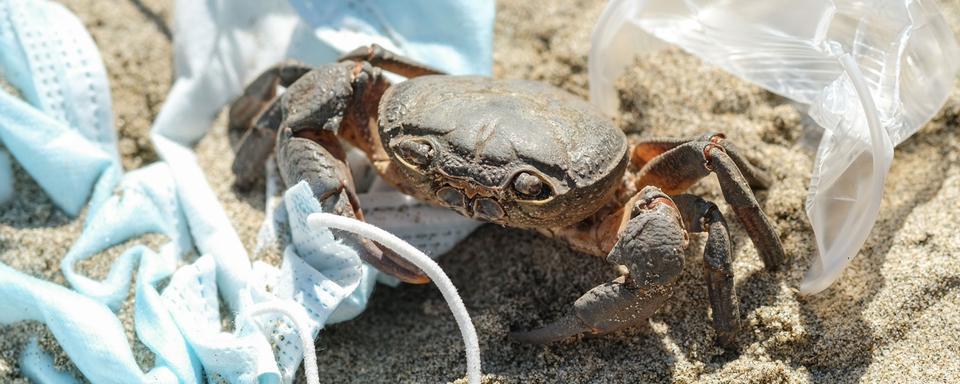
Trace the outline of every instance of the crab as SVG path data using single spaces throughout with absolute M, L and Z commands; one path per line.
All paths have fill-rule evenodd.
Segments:
M 232 167 L 238 189 L 248 189 L 263 177 L 265 160 L 274 152 L 281 179 L 288 187 L 305 180 L 326 211 L 363 220 L 343 142 L 363 151 L 378 174 L 398 189 L 421 200 L 455 210 L 465 216 L 509 227 L 533 230 L 565 242 L 582 253 L 602 257 L 619 268 L 620 276 L 588 291 L 573 304 L 573 312 L 541 328 L 510 333 L 513 338 L 524 342 L 547 343 L 585 334 L 603 334 L 642 324 L 669 299 L 683 268 L 690 233 L 707 233 L 702 262 L 717 344 L 733 346 L 741 323 L 733 276 L 728 227 L 717 205 L 683 191 L 711 173 L 717 175 L 723 195 L 751 239 L 768 270 L 776 270 L 786 258 L 778 235 L 752 192 L 770 186 L 770 177 L 741 154 L 723 134 L 713 133 L 689 139 L 645 139 L 630 144 L 625 134 L 588 102 L 545 83 L 471 76 L 450 76 L 375 45 L 354 50 L 333 63 L 314 68 L 291 60 L 277 64 L 259 76 L 230 107 L 229 130 L 242 135 Z M 357 248 L 362 259 L 384 272 L 412 284 L 429 281 L 420 270 L 378 244 L 345 232 L 334 232 L 335 237 Z M 383 71 L 408 78 L 392 85 Z

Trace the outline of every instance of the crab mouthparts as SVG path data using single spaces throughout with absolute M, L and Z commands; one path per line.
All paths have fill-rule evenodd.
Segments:
M 449 207 L 454 209 L 466 216 L 481 220 L 498 222 L 505 217 L 505 212 L 499 202 L 492 198 L 481 196 L 475 196 L 469 199 L 462 190 L 451 186 L 446 186 L 441 188 L 437 192 L 437 196 L 439 200 Z

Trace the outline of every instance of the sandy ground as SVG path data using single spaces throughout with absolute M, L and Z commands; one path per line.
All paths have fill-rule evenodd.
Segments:
M 693 236 L 682 278 L 672 300 L 650 319 L 648 326 L 598 338 L 583 338 L 544 347 L 516 343 L 505 337 L 510 330 L 538 326 L 564 315 L 581 292 L 616 275 L 605 261 L 575 253 L 560 243 L 535 234 L 488 225 L 481 228 L 440 261 L 460 292 L 477 326 L 488 382 L 520 383 L 745 382 L 769 383 L 848 382 L 952 382 L 960 377 L 960 238 L 954 230 L 960 223 L 960 87 L 956 88 L 940 115 L 897 149 L 878 223 L 857 259 L 833 287 L 816 297 L 801 298 L 795 290 L 816 248 L 802 205 L 814 152 L 804 117 L 782 99 L 708 67 L 684 53 L 669 51 L 641 58 L 619 83 L 623 112 L 616 122 L 633 137 L 689 136 L 708 131 L 723 131 L 744 150 L 749 158 L 770 171 L 777 182 L 757 195 L 780 233 L 790 261 L 783 272 L 766 273 L 751 242 L 722 201 L 716 181 L 707 179 L 690 191 L 719 203 L 729 220 L 736 260 L 734 266 L 744 328 L 737 350 L 725 351 L 714 346 L 700 264 L 703 237 Z M 465 369 L 461 338 L 444 302 L 433 286 L 402 286 L 398 288 L 379 287 L 364 315 L 322 331 L 317 346 L 322 382 L 444 382 L 460 379 Z M 132 169 L 156 160 L 146 134 L 173 79 L 169 19 L 173 9 L 169 0 L 117 1 L 70 0 L 65 2 L 85 23 L 100 47 L 109 73 L 124 166 Z M 587 88 L 586 63 L 590 29 L 604 4 L 588 0 L 543 4 L 512 0 L 498 4 L 495 47 L 495 77 L 541 79 L 585 97 Z M 81 219 L 71 219 L 58 210 L 21 168 L 15 168 L 17 196 L 12 204 L 0 209 L 0 261 L 27 273 L 64 285 L 58 262 L 79 233 Z M 196 149 L 210 181 L 249 250 L 263 214 L 263 193 L 240 194 L 231 189 L 229 142 L 222 116 Z M 43 325 L 31 323 L 0 327 L 0 382 L 23 382 L 16 361 L 27 336 L 39 332 L 42 347 L 56 355 L 58 365 L 76 372 Z M 135 241 L 98 256 L 80 267 L 92 276 L 102 276 L 109 262 Z M 960 26 L 960 2 L 940 2 L 955 29 Z M 134 351 L 145 370 L 152 366 L 152 355 L 136 342 Z M 133 341 L 131 300 L 119 313 Z M 164 241 L 158 235 L 136 241 L 154 245 Z

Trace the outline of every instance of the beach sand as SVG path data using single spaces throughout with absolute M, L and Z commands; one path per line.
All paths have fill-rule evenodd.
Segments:
M 603 259 L 575 253 L 561 243 L 533 233 L 490 225 L 483 226 L 440 260 L 469 309 L 479 334 L 486 383 L 518 383 L 751 382 L 756 383 L 953 382 L 960 377 L 960 212 L 960 86 L 956 87 L 942 111 L 916 134 L 898 147 L 886 185 L 879 220 L 859 255 L 831 288 L 817 296 L 801 297 L 796 289 L 816 250 L 810 225 L 802 209 L 817 139 L 806 118 L 783 99 L 705 65 L 687 54 L 672 50 L 641 57 L 617 84 L 623 111 L 615 120 L 632 138 L 655 136 L 691 136 L 710 131 L 724 132 L 750 159 L 772 173 L 775 183 L 757 196 L 780 234 L 790 261 L 777 274 L 764 271 L 756 250 L 720 194 L 717 182 L 710 177 L 689 190 L 719 204 L 729 223 L 735 259 L 734 268 L 743 326 L 738 349 L 726 351 L 714 345 L 700 258 L 704 237 L 692 234 L 683 272 L 672 299 L 651 318 L 647 326 L 595 338 L 580 338 L 548 346 L 533 346 L 510 341 L 508 331 L 539 326 L 570 312 L 572 302 L 590 288 L 617 275 Z M 322 383 L 429 383 L 461 380 L 465 370 L 462 340 L 443 299 L 433 285 L 378 287 L 366 312 L 354 320 L 326 328 L 319 337 L 317 354 Z M 65 2 L 92 32 L 107 65 L 125 169 L 132 169 L 156 160 L 147 133 L 173 78 L 169 23 L 173 6 L 168 0 L 120 1 L 71 0 Z M 499 1 L 495 42 L 495 77 L 544 80 L 581 96 L 587 96 L 587 56 L 591 28 L 604 4 L 594 1 L 546 2 Z M 17 197 L 0 211 L 0 261 L 36 277 L 65 285 L 58 262 L 78 235 L 83 216 L 73 219 L 58 210 L 21 168 L 15 167 Z M 263 215 L 263 192 L 240 194 L 232 189 L 230 146 L 222 114 L 210 134 L 197 145 L 198 156 L 211 184 L 249 250 Z M 57 365 L 79 375 L 45 327 L 35 322 L 0 327 L 0 382 L 25 382 L 16 363 L 28 335 L 39 334 L 42 348 L 55 354 Z M 102 278 L 110 261 L 134 243 L 161 244 L 163 236 L 148 236 L 111 249 L 80 266 L 85 273 Z M 132 297 L 119 312 L 143 369 L 152 366 L 153 355 L 133 338 Z M 960 29 L 960 2 L 943 0 L 940 4 L 955 30 Z M 269 253 L 258 257 L 275 264 L 280 260 Z

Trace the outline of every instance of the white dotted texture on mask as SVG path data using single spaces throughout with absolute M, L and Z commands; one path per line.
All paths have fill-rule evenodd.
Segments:
M 317 334 L 325 320 L 342 299 L 350 293 L 344 287 L 340 287 L 298 257 L 291 246 L 285 249 L 283 263 L 272 293 L 281 300 L 272 300 L 268 302 L 291 301 L 299 306 L 306 316 L 302 323 L 305 328 L 299 329 L 290 318 L 275 314 L 264 313 L 260 317 L 260 322 L 267 331 L 284 382 L 292 382 L 304 355 L 303 344 L 295 342 L 298 333 L 306 333 L 312 338 Z
M 113 125 L 112 107 L 105 69 L 95 44 L 80 22 L 62 5 L 45 1 L 46 7 L 27 6 L 20 0 L 11 0 L 8 21 L 24 49 L 24 55 L 32 77 L 32 84 L 16 83 L 30 102 L 40 108 L 48 115 L 68 124 L 82 135 L 95 143 L 102 149 L 116 157 L 116 135 Z
M 176 319 L 182 324 L 191 324 L 193 329 L 197 332 L 212 333 L 220 332 L 219 302 L 217 296 L 215 280 L 215 269 L 212 258 L 202 257 L 193 264 L 182 267 L 172 278 L 167 287 L 161 295 Z
M 256 328 L 246 323 L 251 320 L 242 316 L 237 319 L 236 332 L 232 333 L 222 331 L 217 283 L 216 265 L 213 257 L 206 254 L 190 265 L 182 267 L 171 277 L 170 282 L 161 295 L 162 300 L 203 366 L 204 371 L 210 381 L 217 377 L 229 382 L 255 382 L 264 375 L 279 376 L 267 341 Z
M 312 339 L 335 310 L 359 285 L 362 275 L 362 265 L 356 251 L 335 240 L 329 229 L 315 230 L 308 225 L 307 219 L 310 214 L 322 211 L 322 207 L 313 194 L 308 184 L 302 182 L 288 189 L 276 214 L 285 218 L 290 231 L 292 245 L 285 247 L 282 265 L 278 273 L 260 272 L 262 276 L 276 276 L 268 285 L 273 287 L 272 294 L 282 301 L 291 300 L 303 309 L 307 318 L 301 323 L 306 328 L 298 330 L 289 317 L 284 317 L 279 314 L 263 314 L 259 318 L 266 329 L 277 358 L 278 365 L 284 382 L 292 382 L 305 352 L 302 343 L 296 343 L 297 333 L 307 333 Z
M 111 264 L 109 277 L 102 281 L 94 280 L 80 274 L 75 269 L 76 263 L 94 256 L 98 253 L 123 241 L 148 233 L 162 233 L 171 239 L 171 251 L 161 254 L 166 264 L 175 265 L 180 256 L 192 248 L 187 225 L 178 208 L 177 197 L 169 167 L 164 163 L 156 163 L 126 174 L 114 193 L 97 207 L 89 217 L 84 231 L 60 263 L 64 276 L 74 289 L 90 297 L 95 298 L 117 310 L 127 294 L 135 265 L 140 259 L 135 252 L 125 252 Z
M 311 329 L 315 327 L 307 317 L 301 307 L 293 303 L 282 301 L 270 301 L 270 302 L 254 304 L 247 312 L 246 317 L 254 317 L 258 315 L 270 313 L 274 316 L 280 315 L 285 316 L 286 320 L 294 324 L 290 331 L 295 332 L 299 339 L 299 343 L 293 343 L 290 337 L 283 340 L 288 349 L 295 345 L 303 354 L 297 357 L 298 361 L 301 357 L 304 362 L 304 374 L 308 384 L 319 384 L 318 370 L 314 342 L 314 333 Z M 284 382 L 292 382 L 292 377 L 284 377 Z M 278 329 L 275 324 L 274 329 Z
M 310 227 L 307 221 L 308 215 L 317 212 L 322 212 L 322 208 L 306 182 L 301 182 L 288 190 L 285 196 L 285 203 L 292 239 L 296 252 L 305 262 L 318 271 L 322 271 L 326 277 L 341 286 L 346 286 L 357 283 L 360 277 L 360 262 L 355 250 L 334 240 L 333 234 L 328 230 L 316 230 Z

